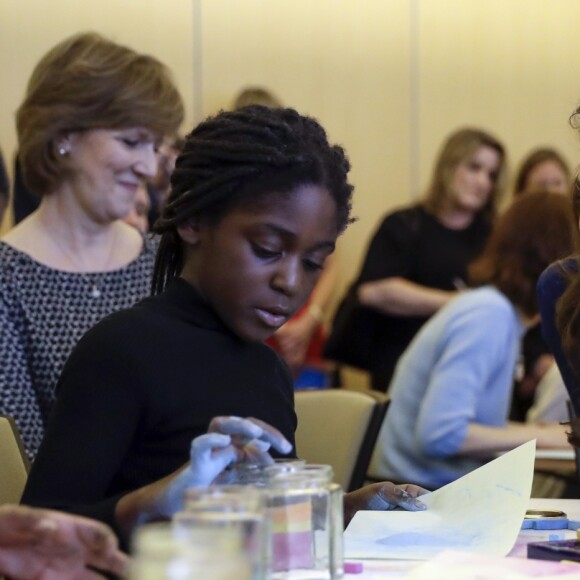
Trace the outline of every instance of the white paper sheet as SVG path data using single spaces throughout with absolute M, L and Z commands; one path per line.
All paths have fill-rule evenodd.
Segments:
M 490 462 L 460 479 L 428 495 L 420 497 L 429 508 L 422 512 L 392 511 L 358 511 L 345 532 L 345 555 L 349 558 L 413 559 L 427 559 L 446 549 L 464 550 L 476 553 L 485 553 L 503 556 L 509 552 L 515 541 L 521 526 L 529 501 L 534 470 L 535 444 L 533 440 Z

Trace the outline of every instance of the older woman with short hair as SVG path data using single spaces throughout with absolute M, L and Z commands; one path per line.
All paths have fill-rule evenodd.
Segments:
M 0 240 L 0 413 L 14 416 L 30 457 L 36 454 L 55 395 L 55 386 L 63 364 L 80 337 L 101 318 L 148 295 L 156 245 L 122 220 L 131 211 L 139 187 L 157 171 L 156 148 L 163 135 L 176 132 L 183 118 L 183 103 L 167 68 L 152 56 L 143 55 L 90 32 L 68 38 L 51 49 L 36 66 L 17 114 L 19 155 L 27 187 L 41 195 L 40 207 Z

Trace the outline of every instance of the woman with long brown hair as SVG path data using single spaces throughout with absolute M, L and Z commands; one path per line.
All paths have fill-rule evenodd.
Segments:
M 373 387 L 384 390 L 388 388 L 398 358 L 427 319 L 457 294 L 457 290 L 465 285 L 467 265 L 479 255 L 489 235 L 505 180 L 505 153 L 503 145 L 492 135 L 479 129 L 466 128 L 454 132 L 444 143 L 435 165 L 432 178 L 425 197 L 421 203 L 389 214 L 383 221 L 370 244 L 360 275 L 355 285 L 360 303 L 373 311 L 375 321 L 371 375 Z

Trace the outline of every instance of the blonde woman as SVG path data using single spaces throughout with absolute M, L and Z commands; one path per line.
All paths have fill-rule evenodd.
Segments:
M 372 240 L 356 286 L 361 304 L 370 308 L 376 313 L 373 361 L 371 371 L 374 388 L 386 390 L 389 385 L 397 360 L 425 321 L 465 286 L 467 264 L 479 255 L 487 239 L 495 216 L 498 199 L 503 189 L 505 168 L 505 152 L 501 143 L 491 135 L 479 129 L 461 129 L 450 136 L 444 144 L 436 162 L 431 181 L 424 199 L 421 203 L 389 214 L 383 221 Z

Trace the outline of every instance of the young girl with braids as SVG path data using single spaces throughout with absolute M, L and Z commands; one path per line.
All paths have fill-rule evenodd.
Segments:
M 205 432 L 213 416 L 252 416 L 277 428 L 290 444 L 277 444 L 278 451 L 287 453 L 294 443 L 295 419 L 292 378 L 276 353 L 262 343 L 305 303 L 338 237 L 350 221 L 352 187 L 348 182 L 349 163 L 342 148 L 328 143 L 325 132 L 317 122 L 292 110 L 252 106 L 233 112 L 224 112 L 200 124 L 187 138 L 172 178 L 172 192 L 154 229 L 161 237 L 153 281 L 154 296 L 127 310 L 111 315 L 85 335 L 67 362 L 59 382 L 59 397 L 43 444 L 36 459 L 23 499 L 28 504 L 57 507 L 106 521 L 124 538 L 142 516 L 167 517 L 178 508 L 183 488 L 191 484 L 185 475 L 192 439 Z M 421 509 L 420 488 L 381 483 L 347 494 L 345 504 L 347 520 L 358 509 L 387 509 L 401 504 L 409 509 Z M 412 498 L 404 500 L 405 488 Z

